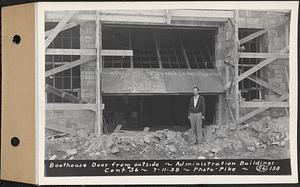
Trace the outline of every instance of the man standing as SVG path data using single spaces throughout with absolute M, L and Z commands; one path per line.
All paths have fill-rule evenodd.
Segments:
M 189 104 L 188 113 L 188 117 L 190 121 L 191 125 L 192 132 L 193 132 L 196 138 L 196 144 L 199 144 L 197 143 L 202 142 L 202 120 L 205 119 L 205 100 L 203 96 L 199 95 L 199 89 L 198 87 L 194 87 L 193 90 L 193 97 L 191 97 Z

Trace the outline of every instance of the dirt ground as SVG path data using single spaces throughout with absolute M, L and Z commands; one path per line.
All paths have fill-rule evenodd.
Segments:
M 231 124 L 220 126 L 215 125 L 206 127 L 203 131 L 204 133 L 204 140 L 201 144 L 195 145 L 195 138 L 190 130 L 182 132 L 171 131 L 167 129 L 153 132 L 133 131 L 128 131 L 102 135 L 88 134 L 84 131 L 78 131 L 76 136 L 69 136 L 65 135 L 46 138 L 45 159 L 56 160 L 84 160 L 88 159 L 92 160 L 115 159 L 253 159 L 257 158 L 264 159 L 278 159 L 289 158 L 289 117 L 281 117 L 276 119 L 266 118 L 243 125 L 238 126 Z

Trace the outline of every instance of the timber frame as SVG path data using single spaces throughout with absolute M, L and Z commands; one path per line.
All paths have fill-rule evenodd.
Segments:
M 289 58 L 288 49 L 288 45 L 278 53 L 247 53 L 239 51 L 240 45 L 264 34 L 281 25 L 278 25 L 258 31 L 246 37 L 239 40 L 238 35 L 238 28 L 239 14 L 238 10 L 180 10 L 136 11 L 121 11 L 108 10 L 106 11 L 95 11 L 95 14 L 81 13 L 74 11 L 68 11 L 67 13 L 59 12 L 55 13 L 51 12 L 47 13 L 45 17 L 46 21 L 55 21 L 59 23 L 54 28 L 45 32 L 45 53 L 48 55 L 83 55 L 88 57 L 68 63 L 56 68 L 46 71 L 45 76 L 50 76 L 54 74 L 91 61 L 96 60 L 96 67 L 95 71 L 96 83 L 96 103 L 88 103 L 63 91 L 48 85 L 46 87 L 46 92 L 50 92 L 60 96 L 72 102 L 72 104 L 68 103 L 58 104 L 46 104 L 46 110 L 90 110 L 95 112 L 96 116 L 95 129 L 98 134 L 102 134 L 103 130 L 102 109 L 103 111 L 101 91 L 102 59 L 103 56 L 129 56 L 132 65 L 133 50 L 106 50 L 102 49 L 102 33 L 101 28 L 103 23 L 113 23 L 118 24 L 122 23 L 133 24 L 145 24 L 177 26 L 182 26 L 175 21 L 185 20 L 186 21 L 203 21 L 203 25 L 210 27 L 215 26 L 216 23 L 229 24 L 233 25 L 233 36 L 232 34 L 233 47 L 229 55 L 229 61 L 225 61 L 226 80 L 224 86 L 226 93 L 226 105 L 229 110 L 229 113 L 233 121 L 237 124 L 244 122 L 256 115 L 272 107 L 281 107 L 288 108 L 288 93 L 258 78 L 250 75 L 280 58 Z M 49 45 L 60 32 L 88 21 L 94 21 L 96 26 L 96 41 L 94 49 L 58 49 L 48 48 Z M 251 102 L 241 102 L 239 91 L 239 82 L 245 78 L 249 79 L 269 90 L 279 95 L 279 97 L 271 101 Z M 238 70 L 239 62 L 239 58 L 266 58 L 264 60 L 247 71 L 240 75 Z M 257 108 L 244 116 L 240 116 L 239 108 Z M 159 66 L 162 67 L 161 58 L 158 51 L 156 33 L 154 33 L 155 44 Z M 188 68 L 189 64 L 183 44 L 182 49 Z M 230 102 L 229 97 L 232 93 L 234 96 L 234 103 Z M 229 75 L 230 70 L 235 73 L 231 76 Z M 54 125 L 45 128 L 54 129 Z M 288 77 L 288 69 L 286 68 L 286 76 Z M 64 132 L 68 131 L 64 129 Z

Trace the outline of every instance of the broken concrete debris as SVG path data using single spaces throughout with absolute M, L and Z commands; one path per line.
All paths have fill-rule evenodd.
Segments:
M 174 159 L 187 158 L 191 159 L 244 158 L 253 158 L 257 152 L 262 152 L 266 154 L 268 159 L 268 152 L 273 149 L 282 152 L 279 154 L 273 154 L 284 158 L 288 154 L 289 144 L 288 117 L 282 117 L 277 119 L 265 118 L 242 125 L 238 126 L 231 124 L 222 126 L 212 125 L 204 127 L 204 139 L 202 143 L 194 146 L 195 138 L 191 130 L 180 132 L 173 131 L 165 129 L 153 132 L 137 131 L 130 131 L 123 133 L 117 133 L 98 135 L 85 133 L 81 130 L 77 131 L 77 136 L 68 136 L 46 139 L 46 153 L 47 159 L 53 160 L 76 159 Z

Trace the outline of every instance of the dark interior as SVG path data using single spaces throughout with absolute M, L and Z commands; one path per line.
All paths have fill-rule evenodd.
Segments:
M 193 69 L 210 69 L 214 68 L 215 54 L 215 29 L 211 28 L 198 28 L 194 29 L 177 27 L 171 27 L 131 26 L 109 25 L 104 25 L 102 32 L 102 38 L 103 40 L 102 45 L 103 49 L 129 50 L 133 50 L 133 57 L 104 57 L 103 60 L 105 68 L 130 68 L 130 61 L 132 60 L 134 68 L 159 68 L 158 53 L 162 63 L 162 68 L 188 68 L 188 64 Z M 186 61 L 184 53 L 186 53 L 188 63 Z
M 105 104 L 104 115 L 104 119 L 106 132 L 112 132 L 118 124 L 122 124 L 122 130 L 129 130 L 138 131 L 142 130 L 146 127 L 150 127 L 150 131 L 153 131 L 163 129 L 168 129 L 178 131 L 184 131 L 190 128 L 190 124 L 187 116 L 189 99 L 192 95 L 154 95 L 150 96 L 103 96 L 103 103 Z M 206 118 L 203 125 L 209 125 L 213 123 L 215 119 L 216 103 L 217 99 L 217 95 L 205 95 L 206 107 Z

